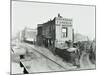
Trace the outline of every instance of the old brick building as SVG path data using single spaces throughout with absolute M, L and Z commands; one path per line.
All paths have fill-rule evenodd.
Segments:
M 67 43 L 68 41 L 73 42 L 73 32 L 72 23 L 72 19 L 67 18 L 63 18 L 62 15 L 61 17 L 59 13 L 57 18 L 56 16 L 53 20 L 49 20 L 48 22 L 42 24 L 38 24 L 37 33 L 37 41 L 38 45 L 42 45 L 49 48 L 53 48 L 53 50 L 56 46 L 57 47 L 63 48 L 68 46 Z

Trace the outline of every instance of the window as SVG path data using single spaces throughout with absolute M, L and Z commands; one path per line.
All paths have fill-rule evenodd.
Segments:
M 62 29 L 62 35 L 63 37 L 67 37 L 68 33 L 68 28 L 64 27 Z

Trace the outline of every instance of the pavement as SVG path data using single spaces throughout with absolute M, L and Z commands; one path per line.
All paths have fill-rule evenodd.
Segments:
M 49 49 L 33 45 L 32 45 L 25 43 L 17 43 L 17 44 L 13 50 L 15 52 L 12 57 L 13 57 L 12 60 L 13 62 L 11 63 L 16 65 L 12 66 L 13 72 L 14 73 L 18 73 L 16 72 L 21 73 L 22 73 L 24 72 L 20 69 L 22 69 L 19 65 L 19 61 L 21 61 L 25 67 L 29 72 L 29 73 L 38 72 L 45 72 L 58 71 L 62 71 L 74 69 L 77 67 L 75 66 L 74 66 L 71 64 L 64 61 L 59 57 L 54 55 Z M 27 56 L 26 53 L 25 55 L 25 59 L 21 60 L 20 60 L 18 56 L 21 54 L 25 54 L 23 53 L 28 52 Z M 17 71 L 18 68 L 20 71 Z M 19 50 L 23 50 L 23 52 L 21 51 Z M 42 54 L 44 55 L 41 55 Z
M 53 54 L 49 49 L 42 47 L 34 45 L 31 45 L 26 43 L 23 45 L 33 48 L 33 50 L 36 50 L 42 54 L 46 56 L 50 59 L 51 59 L 59 64 L 61 64 L 66 70 L 75 69 L 77 67 L 72 65 L 72 64 L 65 61 L 63 61 L 63 59 L 58 56 Z
M 42 47 L 31 44 L 25 43 L 21 43 L 20 42 L 16 43 L 15 49 L 14 47 L 13 49 L 15 50 L 13 50 L 15 53 L 12 52 L 12 74 L 23 73 L 23 68 L 19 66 L 19 62 L 21 61 L 25 67 L 29 72 L 30 73 L 40 72 L 44 72 L 59 71 L 63 71 L 74 70 L 87 69 L 91 69 L 95 68 L 95 65 L 92 64 L 89 59 L 89 55 L 83 52 L 81 57 L 80 60 L 80 68 L 76 68 L 78 67 L 72 65 L 72 64 L 65 61 L 63 61 L 63 59 L 58 56 L 53 54 L 49 49 Z M 25 59 L 21 60 L 20 61 L 19 56 L 20 54 L 24 54 L 25 55 Z M 18 48 L 16 48 L 17 45 Z

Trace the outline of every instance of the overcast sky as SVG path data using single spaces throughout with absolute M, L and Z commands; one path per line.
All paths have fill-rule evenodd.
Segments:
M 73 20 L 73 27 L 75 32 L 80 33 L 84 35 L 90 37 L 88 38 L 93 39 L 95 35 L 95 7 L 91 6 L 86 6 L 72 5 L 54 4 L 44 3 L 28 2 L 13 1 L 12 4 L 12 35 L 14 35 L 19 31 L 23 29 L 25 28 L 23 27 L 26 27 L 33 28 L 33 29 L 37 27 L 37 24 L 40 24 L 45 22 L 51 19 L 52 19 L 58 15 L 59 12 L 61 15 L 62 16 L 65 18 L 72 18 Z

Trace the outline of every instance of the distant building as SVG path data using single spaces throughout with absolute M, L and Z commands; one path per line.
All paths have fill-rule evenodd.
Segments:
M 63 47 L 65 45 L 67 45 L 65 44 L 69 41 L 72 42 L 73 40 L 73 32 L 72 23 L 72 19 L 68 18 L 63 18 L 62 15 L 61 17 L 59 13 L 57 18 L 56 16 L 54 19 L 42 24 L 38 24 L 37 33 L 37 41 L 38 45 L 43 45 L 49 48 L 59 47 Z
M 78 33 L 75 33 L 74 36 L 74 43 L 76 43 L 80 41 L 80 42 L 85 41 L 89 41 L 88 37 Z
M 21 37 L 22 41 L 27 41 L 32 42 L 36 41 L 37 29 L 25 28 L 21 33 Z

